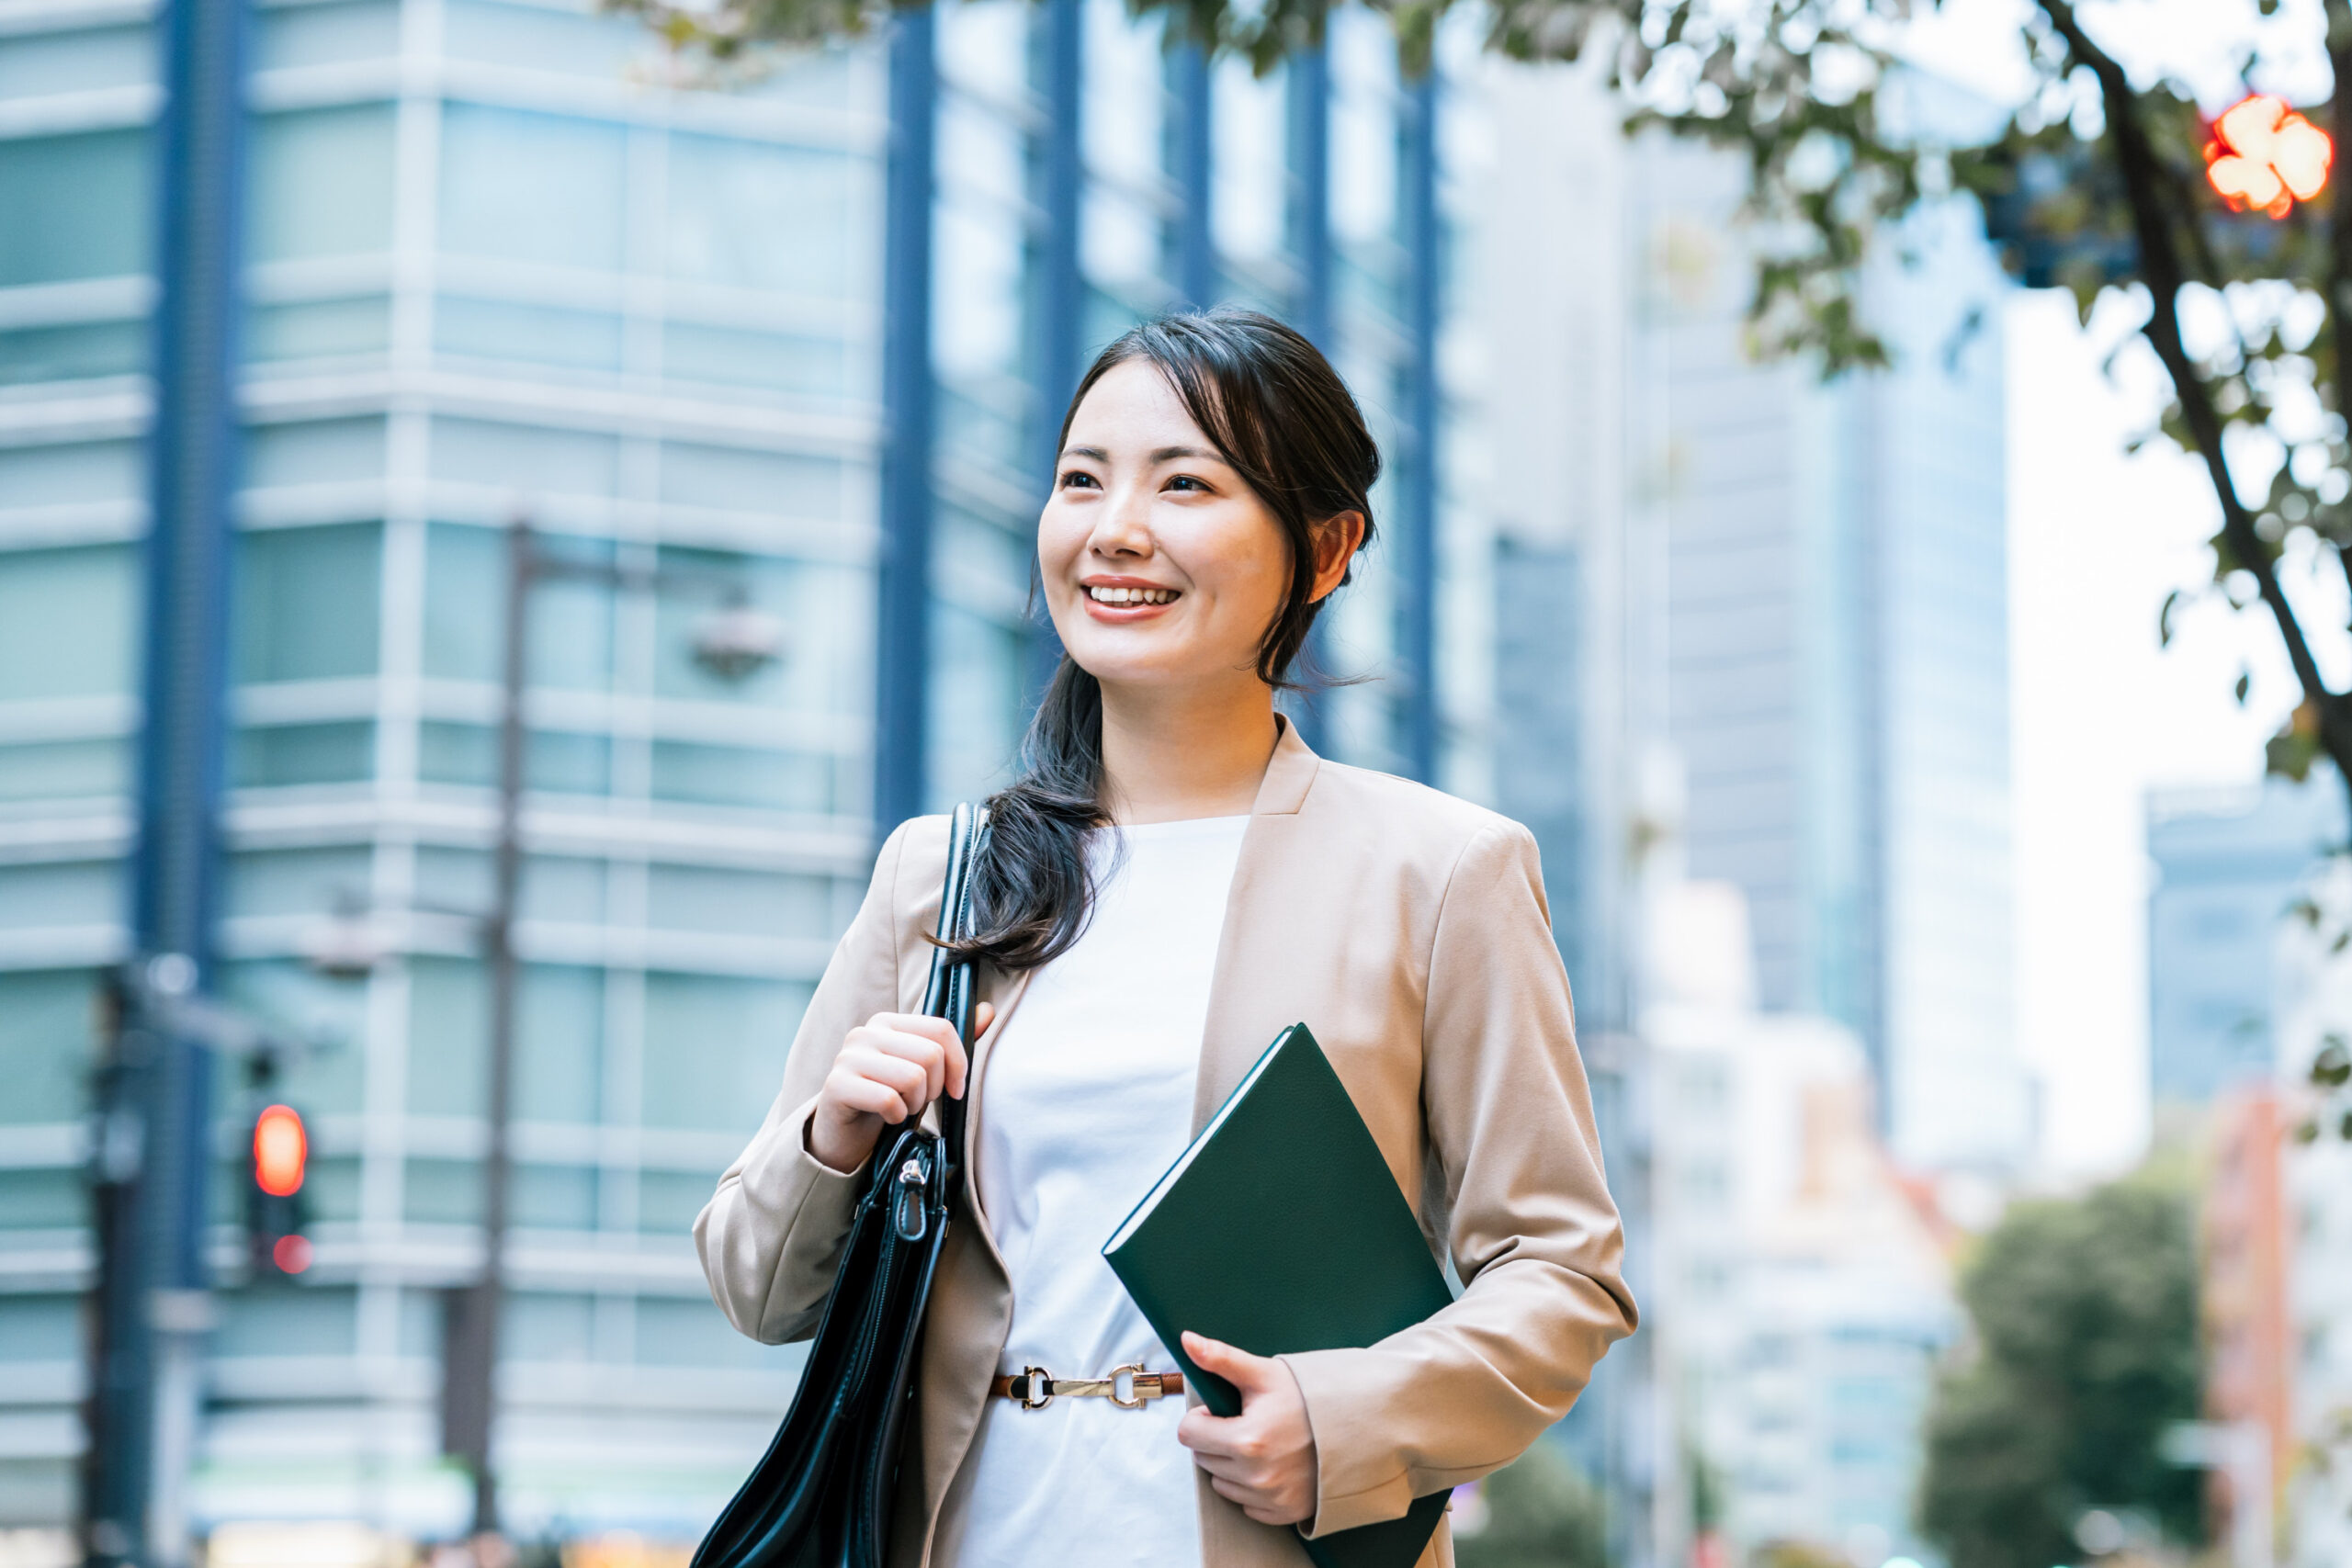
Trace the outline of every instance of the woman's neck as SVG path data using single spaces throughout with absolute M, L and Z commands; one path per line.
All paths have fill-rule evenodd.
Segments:
M 1279 737 L 1271 688 L 1252 679 L 1210 691 L 1170 692 L 1158 688 L 1104 686 L 1102 693 L 1102 752 L 1106 799 L 1114 820 L 1124 826 L 1249 814 Z

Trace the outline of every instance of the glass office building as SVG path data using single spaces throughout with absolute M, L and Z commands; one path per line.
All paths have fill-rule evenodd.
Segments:
M 441 1294 L 480 1269 L 488 1012 L 475 915 L 489 902 L 505 525 L 526 514 L 558 553 L 735 584 L 788 631 L 778 664 L 730 684 L 691 658 L 704 598 L 555 581 L 536 591 L 530 655 L 514 1210 L 497 1443 L 508 1524 L 521 1532 L 695 1531 L 742 1472 L 793 1388 L 797 1355 L 736 1337 L 708 1301 L 686 1227 L 768 1102 L 800 1009 L 858 897 L 890 801 L 937 807 L 1003 777 L 1042 659 L 1027 607 L 1030 535 L 1058 406 L 1083 355 L 1131 321 L 1183 301 L 1239 298 L 1290 314 L 1332 349 L 1396 461 L 1380 500 L 1390 537 L 1333 628 L 1333 664 L 1408 677 L 1343 693 L 1311 716 L 1324 745 L 1352 760 L 1426 773 L 1459 751 L 1431 684 L 1434 537 L 1460 508 L 1436 491 L 1436 144 L 1426 92 L 1400 81 L 1380 22 L 1345 17 L 1324 51 L 1263 77 L 1170 47 L 1112 0 L 943 7 L 927 52 L 883 40 L 790 55 L 718 81 L 691 73 L 627 18 L 515 0 L 301 0 L 258 8 L 252 51 L 221 993 L 308 1048 L 274 1089 L 311 1119 L 311 1268 L 296 1283 L 246 1284 L 236 1224 L 244 1077 L 223 1064 L 211 1251 L 218 1291 L 194 1499 L 198 1520 L 311 1514 L 431 1536 L 463 1527 L 463 1481 L 437 1456 Z M 96 976 L 128 954 L 126 871 L 134 818 L 158 110 L 157 20 L 144 0 L 32 0 L 0 16 L 0 1529 L 70 1517 L 85 1382 L 80 1307 L 94 1265 L 83 1178 Z M 912 677 L 878 671 L 877 579 L 910 514 L 928 523 L 927 656 Z M 890 137 L 911 92 L 930 109 L 933 171 L 916 231 L 894 218 Z M 888 288 L 911 265 L 932 323 L 915 350 L 927 423 L 893 389 Z M 384 955 L 363 978 L 327 978 L 307 959 L 336 918 L 371 931 Z
M 1894 356 L 1891 369 L 1822 381 L 1808 362 L 1758 363 L 1746 351 L 1752 253 L 1725 225 L 1746 188 L 1736 162 L 1660 140 L 1646 143 L 1642 221 L 1653 268 L 1634 361 L 1647 533 L 1662 590 L 1668 729 L 1687 767 L 1689 874 L 1739 885 L 1754 913 L 1759 998 L 1768 1010 L 1820 1013 L 1852 1027 L 1870 1049 L 1889 1146 L 1906 1163 L 2013 1174 L 2032 1150 L 2032 1107 L 2015 1024 L 2000 296 L 2008 288 L 1972 203 L 1949 201 L 1916 212 L 1863 270 L 1860 302 Z M 1904 90 L 1949 118 L 1955 90 L 1905 77 Z
M 2279 954 L 2280 933 L 2299 896 L 2328 854 L 2346 840 L 2346 807 L 2341 777 L 2324 762 L 2301 784 L 2276 775 L 2245 787 L 2154 791 L 2147 801 L 2147 845 L 2155 875 L 2149 894 L 2150 1085 L 2153 1103 L 2176 1110 L 2210 1107 L 2230 1091 L 2273 1079 L 2282 1070 L 2300 1074 L 2280 1039 L 2286 976 Z

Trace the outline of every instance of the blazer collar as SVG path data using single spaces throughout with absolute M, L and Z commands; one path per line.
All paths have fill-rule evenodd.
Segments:
M 1316 753 L 1309 748 L 1287 716 L 1277 714 L 1278 740 L 1252 806 L 1252 816 L 1295 815 L 1301 809 L 1321 761 Z
M 1260 1015 L 1267 998 L 1283 998 L 1295 990 L 1285 969 L 1291 946 L 1282 939 L 1279 889 L 1313 879 L 1317 867 L 1302 810 L 1321 763 L 1293 725 L 1283 717 L 1281 735 L 1253 805 L 1252 818 L 1244 835 L 1228 897 L 1212 983 L 1196 1080 L 1193 1130 L 1196 1134 L 1272 1041 L 1272 1033 Z

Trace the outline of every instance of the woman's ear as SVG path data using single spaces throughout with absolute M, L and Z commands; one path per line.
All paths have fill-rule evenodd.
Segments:
M 1365 525 L 1363 513 L 1352 510 L 1336 514 L 1314 525 L 1316 572 L 1309 601 L 1318 603 L 1339 587 L 1363 539 Z

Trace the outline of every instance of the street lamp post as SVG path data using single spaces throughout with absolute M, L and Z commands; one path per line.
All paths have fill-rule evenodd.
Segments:
M 703 592 L 722 601 L 697 635 L 693 653 L 698 664 L 724 681 L 741 681 L 782 658 L 781 623 L 749 605 L 741 582 L 723 574 L 642 569 L 552 555 L 541 547 L 526 514 L 517 513 L 508 525 L 492 906 L 481 923 L 490 983 L 488 1129 L 483 1190 L 483 1260 L 475 1282 L 450 1292 L 445 1303 L 444 1451 L 468 1464 L 474 1484 L 472 1531 L 479 1537 L 499 1533 L 499 1509 L 491 1447 L 496 1401 L 494 1386 L 512 1183 L 511 1125 L 519 966 L 514 945 L 522 863 L 521 822 L 527 738 L 524 710 L 528 671 L 528 621 L 533 589 L 544 580 L 583 580 L 626 590 Z

